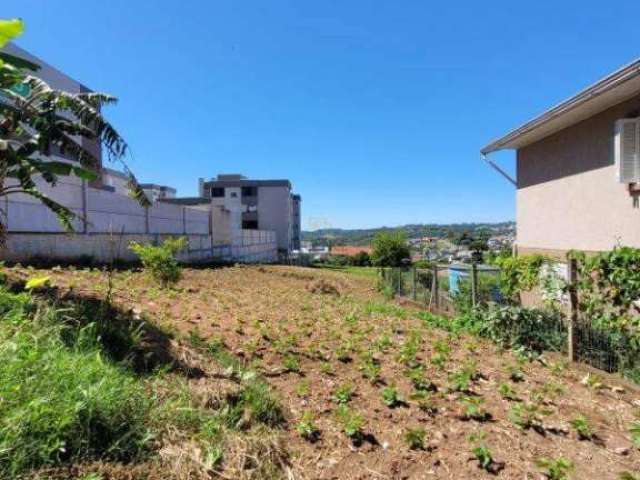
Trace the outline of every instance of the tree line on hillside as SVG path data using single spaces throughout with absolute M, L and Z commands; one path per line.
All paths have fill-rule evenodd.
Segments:
M 323 229 L 312 231 L 302 231 L 302 241 L 310 241 L 315 246 L 319 245 L 334 246 L 344 245 L 367 246 L 371 245 L 378 233 L 391 233 L 402 231 L 409 238 L 431 237 L 447 239 L 456 244 L 460 240 L 464 240 L 464 235 L 470 235 L 475 236 L 480 235 L 488 237 L 496 229 L 514 230 L 515 226 L 514 222 L 503 222 L 499 223 L 473 223 L 451 224 L 412 224 L 395 228 L 385 227 L 370 229 Z
M 323 262 L 338 266 L 352 266 L 397 267 L 412 265 L 411 250 L 406 232 L 399 230 L 377 232 L 371 243 L 373 249 L 370 254 L 363 250 L 352 256 L 344 255 L 333 255 Z M 456 245 L 467 248 L 473 252 L 472 260 L 479 263 L 483 261 L 483 252 L 489 251 L 488 242 L 490 235 L 488 231 L 481 230 L 477 232 L 462 231 L 450 236 L 450 241 Z M 426 262 L 420 261 L 421 265 Z

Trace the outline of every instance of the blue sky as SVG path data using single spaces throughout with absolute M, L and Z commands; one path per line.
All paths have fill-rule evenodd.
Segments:
M 89 86 L 118 96 L 121 104 L 108 110 L 108 116 L 130 143 L 134 156 L 130 165 L 141 180 L 177 186 L 180 195 L 195 195 L 198 177 L 212 177 L 218 173 L 239 172 L 255 178 L 289 178 L 303 198 L 303 227 L 367 227 L 413 223 L 513 220 L 515 189 L 479 160 L 479 150 L 485 143 L 640 55 L 640 2 L 634 1 L 461 1 L 457 2 L 397 1 L 237 1 L 12 0 L 3 2 L 3 17 L 23 17 L 28 29 L 18 44 Z M 495 156 L 510 171 L 514 170 L 512 151 Z

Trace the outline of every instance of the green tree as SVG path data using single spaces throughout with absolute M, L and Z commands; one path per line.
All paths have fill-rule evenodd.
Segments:
M 394 232 L 381 232 L 376 235 L 373 241 L 373 251 L 371 255 L 371 261 L 374 266 L 391 267 L 397 267 L 402 265 L 406 259 L 410 259 L 410 250 L 407 241 L 406 234 L 402 231 Z
M 30 73 L 39 70 L 40 66 L 3 52 L 0 55 L 0 197 L 16 194 L 25 194 L 37 199 L 54 212 L 61 223 L 68 231 L 73 230 L 72 220 L 77 216 L 68 208 L 49 197 L 39 188 L 37 180 L 41 179 L 51 186 L 56 186 L 59 177 L 74 175 L 87 180 L 95 180 L 98 160 L 92 152 L 83 146 L 82 139 L 98 142 L 106 152 L 109 160 L 120 162 L 129 178 L 130 195 L 144 206 L 148 205 L 149 201 L 123 160 L 128 150 L 127 144 L 114 128 L 101 114 L 102 107 L 117 102 L 116 98 L 102 93 L 71 93 L 54 89 L 45 82 Z M 0 48 L 23 33 L 24 25 L 21 19 L 0 20 Z M 74 162 L 51 161 L 47 159 L 54 148 Z M 6 226 L 0 222 L 0 240 L 4 240 Z

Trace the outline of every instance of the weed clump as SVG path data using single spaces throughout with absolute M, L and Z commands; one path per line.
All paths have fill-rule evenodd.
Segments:
M 332 283 L 324 279 L 319 279 L 313 281 L 308 284 L 307 289 L 312 293 L 317 294 L 321 294 L 339 296 L 340 293 L 337 287 Z

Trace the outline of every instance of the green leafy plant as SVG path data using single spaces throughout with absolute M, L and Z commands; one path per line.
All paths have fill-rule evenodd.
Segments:
M 433 395 L 429 391 L 423 390 L 419 390 L 411 393 L 410 399 L 417 402 L 419 408 L 424 412 L 430 415 L 437 413 L 437 407 L 433 399 Z
M 333 367 L 330 363 L 325 361 L 320 364 L 320 371 L 324 374 L 330 376 L 334 375 L 334 371 Z
M 343 431 L 345 435 L 354 441 L 361 441 L 363 434 L 364 420 L 361 415 L 351 410 L 345 405 L 340 405 L 336 412 L 338 419 L 342 425 Z
M 640 480 L 640 474 L 635 474 L 628 471 L 623 471 L 618 474 L 618 480 Z
M 469 439 L 474 445 L 471 451 L 476 459 L 478 460 L 478 466 L 483 469 L 491 473 L 495 473 L 495 469 L 493 468 L 495 464 L 492 452 L 487 446 L 485 442 L 485 435 L 483 431 L 475 434 L 470 435 Z
M 381 395 L 383 402 L 386 406 L 390 408 L 394 408 L 402 403 L 402 399 L 397 390 L 395 386 L 391 385 L 386 387 L 382 390 Z
M 507 368 L 509 375 L 510 380 L 514 382 L 520 382 L 524 381 L 525 378 L 524 373 L 520 367 L 516 365 L 509 365 Z
M 283 366 L 286 371 L 291 372 L 300 373 L 301 369 L 299 360 L 297 356 L 291 353 L 284 356 Z
M 310 381 L 306 380 L 299 382 L 296 386 L 296 392 L 297 396 L 302 398 L 306 398 L 310 396 L 311 389 L 311 385 Z
M 631 423 L 631 424 L 629 428 L 633 445 L 638 449 L 640 449 L 640 420 L 636 420 Z
M 420 426 L 415 428 L 409 428 L 405 430 L 404 435 L 404 439 L 409 448 L 413 450 L 423 450 L 425 447 L 424 443 L 426 435 L 426 430 Z
M 515 391 L 510 385 L 506 383 L 501 383 L 498 388 L 498 392 L 504 399 L 513 401 L 518 399 L 517 395 Z
M 578 435 L 579 439 L 584 440 L 589 440 L 593 438 L 593 433 L 590 427 L 586 418 L 582 415 L 579 415 L 573 419 L 570 423 Z
M 556 459 L 545 458 L 538 459 L 536 463 L 542 470 L 544 475 L 550 480 L 564 480 L 568 478 L 569 473 L 573 470 L 574 466 L 572 462 L 564 457 L 559 457 Z
M 179 252 L 185 248 L 187 244 L 187 239 L 183 237 L 166 239 L 161 245 L 157 246 L 135 242 L 130 243 L 129 248 L 138 255 L 145 269 L 148 270 L 152 277 L 160 283 L 163 288 L 171 284 L 177 283 L 181 276 L 181 269 L 175 256 Z
M 464 406 L 464 412 L 463 417 L 466 419 L 470 419 L 482 422 L 489 420 L 491 418 L 491 414 L 483 408 L 484 401 L 481 397 L 476 397 L 466 396 L 461 399 Z
M 352 398 L 354 394 L 354 387 L 350 384 L 343 384 L 335 391 L 333 397 L 332 397 L 334 402 L 340 404 L 345 404 L 349 402 Z
M 316 442 L 320 435 L 320 430 L 315 424 L 315 419 L 314 414 L 310 411 L 305 411 L 302 416 L 301 421 L 297 424 L 296 429 L 301 436 L 305 439 L 311 442 Z
M 408 369 L 404 371 L 405 376 L 410 379 L 412 385 L 416 390 L 420 391 L 435 390 L 435 385 L 431 381 L 426 378 L 424 368 L 421 364 Z
M 511 409 L 508 416 L 509 420 L 521 429 L 527 429 L 531 428 L 539 431 L 543 430 L 543 424 L 541 415 L 545 413 L 536 403 L 523 403 L 514 405 Z

